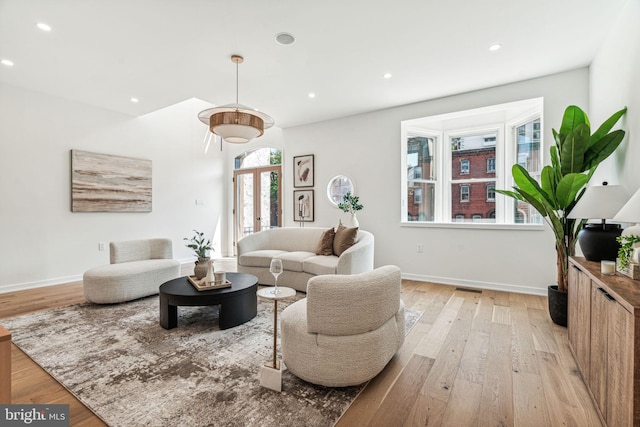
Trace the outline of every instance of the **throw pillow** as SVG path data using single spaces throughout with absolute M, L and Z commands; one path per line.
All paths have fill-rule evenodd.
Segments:
M 350 247 L 354 245 L 356 242 L 358 227 L 350 228 L 346 227 L 340 223 L 336 230 L 334 239 L 333 244 L 333 255 L 339 256 Z
M 320 241 L 316 250 L 316 255 L 323 255 L 328 256 L 333 255 L 333 246 L 335 234 L 335 231 L 332 227 L 323 233 L 321 237 Z

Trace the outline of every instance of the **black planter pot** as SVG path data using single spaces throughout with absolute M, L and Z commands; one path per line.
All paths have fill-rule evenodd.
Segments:
M 567 292 L 558 292 L 558 285 L 550 285 L 548 288 L 548 305 L 550 316 L 553 322 L 561 326 L 567 326 L 567 306 L 568 296 Z

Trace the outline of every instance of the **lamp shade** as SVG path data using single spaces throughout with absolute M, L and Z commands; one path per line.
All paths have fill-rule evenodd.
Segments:
M 640 190 L 638 190 L 628 201 L 613 218 L 614 220 L 624 222 L 636 223 L 636 224 L 625 228 L 622 233 L 623 236 L 635 235 L 636 236 L 640 235 Z M 635 262 L 640 263 L 640 253 L 634 257 Z M 638 242 L 633 247 L 640 247 Z
M 198 116 L 199 120 L 209 126 L 212 132 L 222 137 L 225 141 L 233 143 L 245 143 L 263 134 L 264 130 L 274 125 L 273 119 L 269 116 L 263 113 L 256 111 L 250 107 L 240 104 L 235 103 L 207 109 L 200 112 Z
M 640 222 L 640 190 L 638 190 L 621 208 L 613 218 L 616 221 L 637 223 Z
M 583 195 L 571 211 L 567 217 L 571 219 L 613 219 L 629 198 L 628 192 L 621 185 L 605 185 L 599 186 L 594 186 L 588 187 Z M 639 199 L 639 207 L 640 205 L 640 197 Z

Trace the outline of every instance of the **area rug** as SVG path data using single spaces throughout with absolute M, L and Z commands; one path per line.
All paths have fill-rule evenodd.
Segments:
M 334 424 L 364 387 L 328 388 L 305 383 L 285 370 L 283 374 L 282 394 L 259 386 L 259 367 L 271 360 L 273 352 L 273 302 L 259 301 L 257 318 L 235 328 L 219 331 L 217 307 L 179 307 L 178 327 L 171 330 L 160 328 L 158 321 L 159 300 L 157 296 L 116 305 L 81 304 L 2 320 L 3 325 L 12 333 L 12 341 L 110 426 L 120 426 L 330 426 Z M 419 319 L 421 312 L 407 310 L 407 332 Z M 279 312 L 288 304 L 284 300 L 279 306 Z

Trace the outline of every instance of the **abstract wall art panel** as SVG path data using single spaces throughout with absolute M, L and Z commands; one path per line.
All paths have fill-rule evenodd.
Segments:
M 72 212 L 152 212 L 152 160 L 132 158 L 75 150 L 71 150 Z

